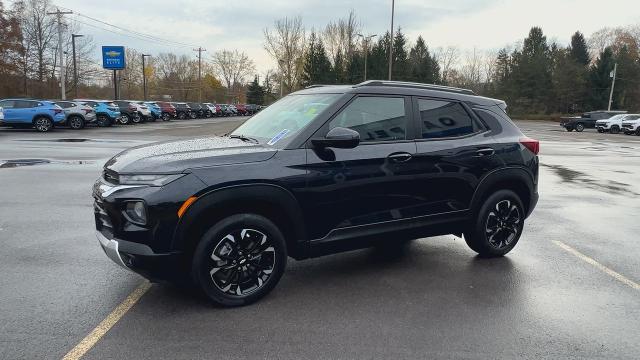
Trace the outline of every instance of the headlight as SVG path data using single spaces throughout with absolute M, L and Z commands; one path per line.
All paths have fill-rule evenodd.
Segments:
M 142 185 L 159 186 L 163 186 L 172 182 L 187 174 L 137 174 L 135 175 L 119 175 L 119 183 L 123 185 Z
M 141 225 L 145 225 L 147 221 L 146 207 L 143 201 L 127 201 L 126 204 L 125 212 L 130 221 Z

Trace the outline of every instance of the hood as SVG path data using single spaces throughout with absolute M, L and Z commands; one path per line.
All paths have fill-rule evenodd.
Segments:
M 278 151 L 273 148 L 226 137 L 209 137 L 175 141 L 169 141 L 134 147 L 124 151 L 115 156 L 105 164 L 105 168 L 120 173 L 177 173 L 188 169 L 213 166 L 256 162 L 268 160 Z

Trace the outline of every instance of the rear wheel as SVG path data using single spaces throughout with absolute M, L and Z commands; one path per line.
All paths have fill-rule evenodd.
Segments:
M 171 117 L 168 113 L 162 113 L 161 117 L 163 121 L 170 121 Z
M 134 124 L 138 124 L 143 122 L 143 116 L 142 118 L 139 114 L 135 114 L 131 119 Z
M 568 132 L 572 132 L 573 130 L 573 128 L 571 128 L 567 127 L 566 130 Z
M 52 130 L 53 128 L 53 124 L 52 120 L 46 117 L 42 116 L 37 118 L 34 121 L 34 126 L 37 131 L 42 132 L 48 132 Z
M 640 136 L 640 127 L 638 127 L 635 132 L 635 135 Z
M 520 237 L 523 229 L 525 212 L 521 201 L 517 194 L 509 190 L 499 190 L 487 198 L 477 213 L 475 218 L 464 235 L 465 240 L 469 247 L 480 255 L 488 257 L 494 257 L 503 256 L 514 248 Z
M 82 129 L 85 127 L 85 123 L 82 117 L 75 115 L 68 117 L 68 124 L 71 129 L 77 130 Z
M 192 277 L 197 285 L 212 302 L 224 306 L 242 306 L 258 300 L 268 294 L 275 286 L 284 272 L 287 258 L 286 247 L 284 237 L 278 227 L 265 217 L 253 214 L 236 214 L 222 220 L 209 229 L 202 237 L 194 252 L 192 267 Z
M 575 125 L 575 129 L 577 132 L 581 132 L 583 131 L 585 127 L 584 128 L 584 124 L 580 123 L 579 123 Z
M 620 132 L 620 128 L 616 125 L 615 125 L 610 128 L 610 132 L 613 134 L 618 134 Z
M 182 120 L 186 119 L 186 114 L 184 112 L 180 112 L 178 115 L 178 117 L 181 121 Z

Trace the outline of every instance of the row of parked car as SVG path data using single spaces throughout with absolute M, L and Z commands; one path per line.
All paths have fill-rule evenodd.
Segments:
M 179 119 L 188 119 L 233 116 L 246 116 L 253 115 L 263 107 L 252 104 L 226 104 L 152 101 L 76 99 L 67 101 L 14 98 L 0 100 L 0 125 L 18 128 L 33 128 L 41 132 L 47 132 L 58 126 L 64 126 L 74 129 L 81 129 L 90 124 L 94 124 L 100 127 L 107 127 L 116 124 L 135 124 L 149 121 Z
M 560 124 L 565 129 L 570 132 L 574 131 L 581 132 L 588 128 L 594 128 L 600 133 L 609 132 L 613 134 L 623 133 L 629 135 L 634 134 L 640 136 L 640 114 L 630 114 L 625 111 L 593 111 L 585 113 L 579 117 L 573 117 L 563 118 Z

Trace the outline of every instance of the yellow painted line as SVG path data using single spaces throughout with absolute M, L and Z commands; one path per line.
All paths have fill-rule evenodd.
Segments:
M 75 360 L 79 359 L 93 347 L 118 321 L 131 309 L 148 290 L 152 285 L 146 280 L 132 292 L 102 321 L 81 341 L 63 357 L 63 360 Z
M 553 243 L 571 254 L 586 262 L 622 283 L 636 290 L 640 290 L 640 284 L 639 284 L 619 273 L 601 264 L 592 258 L 579 252 L 579 251 L 568 245 L 556 240 L 553 240 Z

